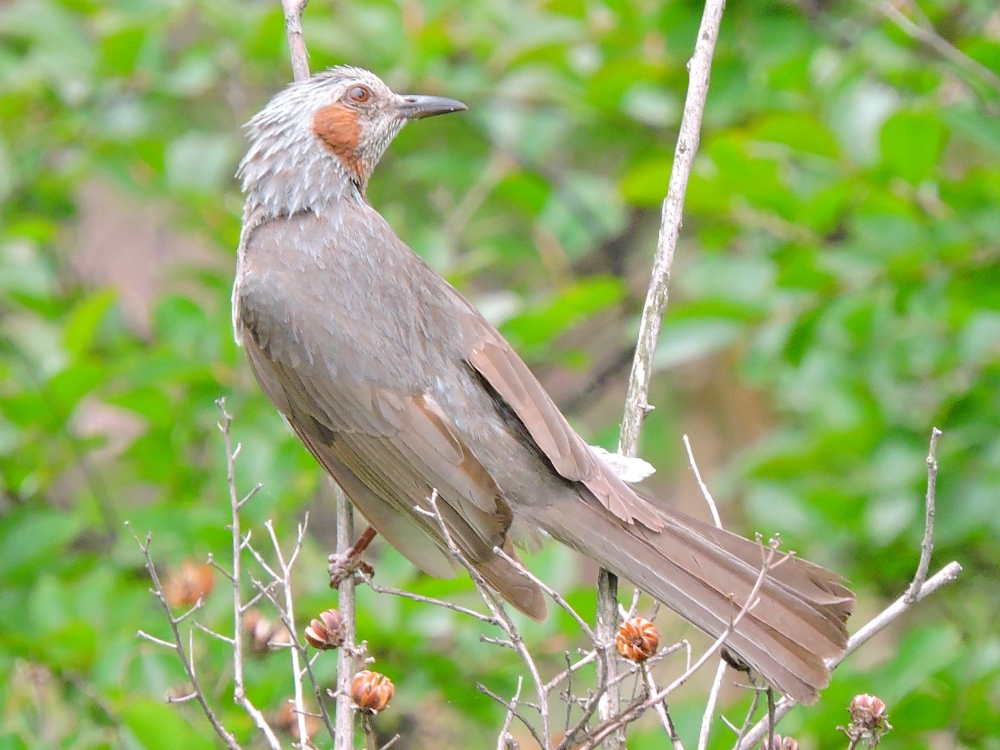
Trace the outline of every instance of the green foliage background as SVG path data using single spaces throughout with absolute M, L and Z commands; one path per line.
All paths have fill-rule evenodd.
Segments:
M 842 747 L 846 704 L 855 692 L 874 692 L 887 701 L 895 728 L 884 747 L 1000 747 L 1000 576 L 1000 129 L 997 90 L 914 43 L 864 2 L 749 0 L 729 4 L 715 61 L 702 144 L 689 192 L 643 452 L 660 470 L 653 488 L 664 496 L 685 495 L 696 513 L 679 435 L 696 423 L 717 447 L 708 473 L 731 529 L 781 533 L 793 549 L 842 571 L 859 591 L 859 622 L 903 591 L 918 557 L 927 441 L 932 424 L 942 428 L 936 562 L 962 562 L 964 576 L 843 666 L 818 707 L 794 712 L 784 727 L 806 747 Z M 164 692 L 184 685 L 175 658 L 134 637 L 138 628 L 165 635 L 135 544 L 121 522 L 153 533 L 153 552 L 165 571 L 211 552 L 226 560 L 228 510 L 215 398 L 227 396 L 241 442 L 240 487 L 265 484 L 245 515 L 257 529 L 269 517 L 290 544 L 296 518 L 310 508 L 315 522 L 299 571 L 298 612 L 306 618 L 335 603 L 324 577 L 333 532 L 319 472 L 260 394 L 232 337 L 228 299 L 242 202 L 232 174 L 244 146 L 239 126 L 291 77 L 277 0 L 16 0 L 0 7 L 0 677 L 0 748 L 196 748 L 219 744 L 194 706 L 164 706 Z M 411 245 L 482 307 L 534 366 L 587 437 L 613 448 L 629 357 L 655 239 L 701 6 L 689 0 L 312 2 L 304 21 L 313 70 L 344 62 L 372 68 L 396 88 L 462 98 L 470 112 L 412 126 L 401 135 L 373 180 L 369 198 Z M 511 655 L 479 642 L 479 628 L 444 612 L 364 593 L 359 629 L 398 691 L 382 726 L 405 733 L 399 747 L 488 747 L 503 713 L 473 688 L 477 680 L 509 695 L 518 669 Z M 169 291 L 151 299 L 148 330 L 124 316 L 119 291 L 84 283 L 74 271 L 83 189 L 97 182 L 135 204 L 165 205 L 168 228 L 195 235 L 212 250 L 204 263 L 172 266 Z M 923 13 L 964 53 L 1000 74 L 1000 15 L 993 0 L 919 0 Z M 232 704 L 225 644 L 202 639 L 198 667 L 227 724 L 248 739 L 250 722 Z M 467 582 L 420 578 L 390 549 L 374 553 L 380 581 L 472 602 Z M 567 551 L 546 549 L 531 566 L 592 612 L 592 584 Z M 253 700 L 273 711 L 290 692 L 286 655 L 276 654 L 250 664 Z M 554 667 L 579 643 L 571 623 L 555 616 L 525 632 Z M 97 403 L 140 426 L 130 437 L 82 430 L 79 415 Z M 671 705 L 686 741 L 693 744 L 705 686 L 696 682 Z M 204 619 L 222 630 L 231 625 L 219 576 Z M 657 726 L 642 724 L 630 735 L 633 748 L 669 747 Z M 732 737 L 717 723 L 712 747 L 729 747 Z M 747 695 L 733 691 L 726 711 L 735 718 Z M 667 617 L 662 628 L 673 638 L 691 634 Z M 317 665 L 331 679 L 334 659 Z

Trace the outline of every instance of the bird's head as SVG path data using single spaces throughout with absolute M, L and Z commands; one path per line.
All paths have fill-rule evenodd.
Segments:
M 240 165 L 239 174 L 249 201 L 271 208 L 276 213 L 290 213 L 315 206 L 320 202 L 353 194 L 362 196 L 371 173 L 389 145 L 405 124 L 411 120 L 468 109 L 463 103 L 444 97 L 396 94 L 382 80 L 367 70 L 347 66 L 332 68 L 307 80 L 292 84 L 278 94 L 248 123 L 251 146 Z

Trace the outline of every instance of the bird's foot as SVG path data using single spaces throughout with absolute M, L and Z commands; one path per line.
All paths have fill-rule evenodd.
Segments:
M 368 527 L 355 544 L 346 553 L 335 553 L 328 556 L 328 570 L 330 577 L 330 587 L 335 588 L 348 577 L 359 571 L 365 576 L 370 577 L 374 575 L 374 568 L 361 559 L 361 555 L 375 537 L 377 533 L 373 527 Z

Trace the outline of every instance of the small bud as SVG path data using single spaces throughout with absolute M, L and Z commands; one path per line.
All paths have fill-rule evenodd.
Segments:
M 305 640 L 316 649 L 323 650 L 335 649 L 342 645 L 344 640 L 344 619 L 337 609 L 330 609 L 321 613 L 318 619 L 313 619 L 305 629 L 304 634 Z
M 798 743 L 793 737 L 776 734 L 773 737 L 774 742 L 773 746 L 774 750 L 798 750 Z M 761 744 L 761 750 L 772 750 L 767 738 L 766 737 Z
M 380 673 L 365 670 L 356 674 L 353 680 L 351 690 L 352 699 L 358 708 L 368 713 L 375 714 L 386 708 L 394 695 L 394 685 L 388 678 Z
M 653 622 L 637 617 L 622 623 L 615 639 L 616 645 L 620 654 L 631 661 L 642 662 L 655 654 L 659 644 L 659 634 Z
M 164 597 L 172 608 L 191 608 L 201 599 L 211 593 L 213 585 L 212 570 L 211 566 L 207 564 L 199 564 L 189 559 L 183 561 L 179 567 L 170 570 L 165 578 L 163 586 Z

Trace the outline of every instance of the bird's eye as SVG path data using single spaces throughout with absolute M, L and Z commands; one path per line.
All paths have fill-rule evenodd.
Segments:
M 372 95 L 370 90 L 367 87 L 358 85 L 351 88 L 348 93 L 349 98 L 353 101 L 360 103 L 364 103 L 370 100 Z

